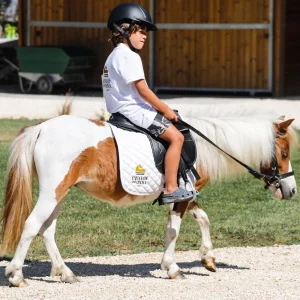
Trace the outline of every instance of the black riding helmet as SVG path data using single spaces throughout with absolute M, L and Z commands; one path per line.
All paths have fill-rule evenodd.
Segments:
M 137 24 L 145 25 L 147 27 L 147 31 L 154 31 L 158 28 L 154 25 L 151 17 L 147 10 L 146 10 L 141 6 L 135 3 L 127 2 L 128 3 L 123 3 L 115 7 L 112 11 L 110 15 L 108 20 L 107 27 L 112 31 L 116 29 L 124 36 L 128 35 L 128 32 L 124 32 L 118 25 L 123 23 L 127 23 L 132 25 Z

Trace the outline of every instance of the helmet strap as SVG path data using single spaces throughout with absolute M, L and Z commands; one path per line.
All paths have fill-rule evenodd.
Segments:
M 127 36 L 126 39 L 128 44 L 130 48 L 133 52 L 136 52 L 137 49 L 133 47 L 133 46 L 130 40 L 129 36 Z
M 113 25 L 121 34 L 121 35 L 125 37 L 128 44 L 130 48 L 133 52 L 136 52 L 136 48 L 134 48 L 130 40 L 129 36 L 129 34 L 130 36 L 129 31 L 125 31 L 120 27 L 116 24 L 114 22 Z M 131 26 L 133 25 L 132 23 Z

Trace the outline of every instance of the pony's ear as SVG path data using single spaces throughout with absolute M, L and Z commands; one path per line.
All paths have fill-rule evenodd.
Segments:
M 286 133 L 288 128 L 290 125 L 295 119 L 291 119 L 284 121 L 280 123 L 276 126 L 278 126 L 278 132 L 282 134 L 285 134 Z
M 283 115 L 279 117 L 278 120 L 284 121 L 285 117 L 285 115 Z

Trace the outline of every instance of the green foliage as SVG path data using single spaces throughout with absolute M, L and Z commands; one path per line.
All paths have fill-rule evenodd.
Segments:
M 167 207 L 153 206 L 149 203 L 126 208 L 116 208 L 92 198 L 73 187 L 64 201 L 57 225 L 56 241 L 63 257 L 109 255 L 128 253 L 163 251 L 165 240 L 165 229 L 167 221 Z M 300 204 L 299 193 L 294 201 L 279 201 L 272 198 L 269 192 L 264 190 L 263 184 L 249 175 L 244 179 L 230 182 L 209 184 L 201 193 L 198 202 L 208 215 L 211 223 L 211 234 L 214 247 L 243 246 L 264 246 L 278 244 L 300 244 L 300 238 Z M 5 189 L 5 176 L 9 145 L 14 136 L 23 126 L 37 123 L 39 121 L 17 120 L 0 120 L 0 207 L 2 207 Z M 183 221 L 177 246 L 177 250 L 194 250 L 199 248 L 200 242 L 200 229 L 193 219 L 186 215 Z M 42 240 L 38 236 L 32 244 L 27 258 L 32 259 L 48 258 Z M 300 153 L 299 146 L 295 151 L 292 159 L 292 163 L 296 176 L 298 186 L 300 186 Z M 38 194 L 37 185 L 35 185 L 35 202 Z

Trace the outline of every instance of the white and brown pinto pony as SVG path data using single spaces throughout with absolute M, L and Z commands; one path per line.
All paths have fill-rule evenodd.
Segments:
M 9 282 L 15 286 L 25 286 L 22 269 L 28 249 L 34 237 L 38 234 L 42 236 L 52 264 L 51 276 L 60 275 L 63 282 L 74 282 L 78 280 L 73 273 L 65 264 L 60 254 L 54 239 L 57 217 L 63 200 L 72 185 L 100 200 L 116 206 L 128 206 L 153 200 L 159 195 L 137 196 L 127 194 L 123 189 L 119 178 L 116 145 L 109 126 L 104 122 L 69 116 L 60 116 L 22 130 L 11 145 L 8 163 L 8 174 L 5 202 L 2 217 L 2 236 L 1 253 L 15 252 L 14 257 L 6 268 L 6 275 L 10 275 Z M 266 172 L 270 169 L 270 164 L 275 147 L 280 173 L 291 172 L 290 149 L 297 139 L 289 126 L 293 120 L 282 121 L 278 120 L 274 123 L 274 118 L 254 116 L 210 117 L 203 113 L 205 117 L 189 115 L 181 112 L 186 122 L 198 129 L 220 147 L 243 162 L 259 170 L 262 166 Z M 175 246 L 179 232 L 182 218 L 186 209 L 200 225 L 202 237 L 200 255 L 203 265 L 212 272 L 216 270 L 209 229 L 209 221 L 205 212 L 194 202 L 179 203 L 175 211 L 171 204 L 166 233 L 166 245 L 161 265 L 170 278 L 184 278 L 174 258 Z M 195 136 L 198 152 L 196 166 L 201 178 L 194 186 L 200 191 L 208 182 L 246 173 L 244 168 L 199 137 Z M 294 176 L 281 180 L 281 189 L 271 188 L 274 195 L 281 199 L 291 199 L 296 192 L 296 184 Z M 32 211 L 32 186 L 35 175 L 39 185 L 38 201 Z

